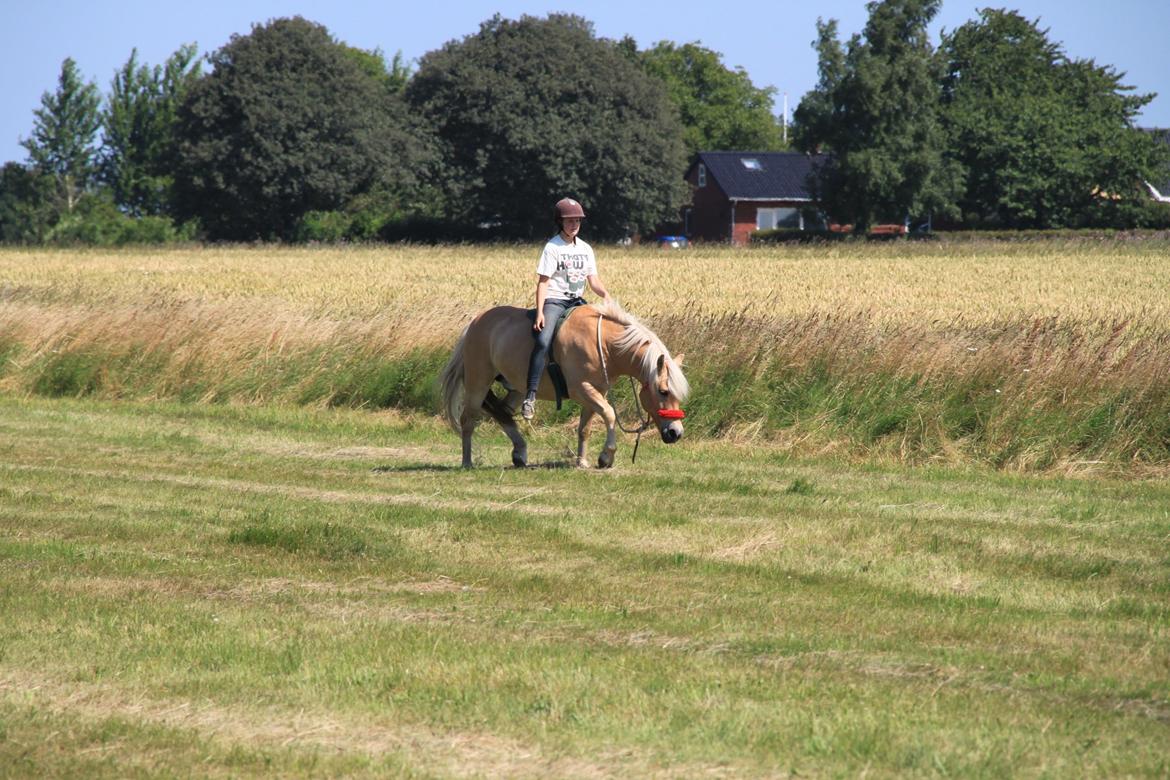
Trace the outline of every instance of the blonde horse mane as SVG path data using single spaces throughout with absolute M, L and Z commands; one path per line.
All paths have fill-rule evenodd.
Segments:
M 680 367 L 675 363 L 668 350 L 657 335 L 633 315 L 626 311 L 611 298 L 608 304 L 592 304 L 591 307 L 604 317 L 612 320 L 624 326 L 623 331 L 611 346 L 620 353 L 633 353 L 643 345 L 648 345 L 641 356 L 641 374 L 644 382 L 653 383 L 657 377 L 657 363 L 660 356 L 665 356 L 668 387 L 672 395 L 682 402 L 689 394 L 689 384 Z

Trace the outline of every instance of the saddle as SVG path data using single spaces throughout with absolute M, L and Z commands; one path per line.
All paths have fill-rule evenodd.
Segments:
M 552 325 L 553 329 L 552 346 L 549 351 L 549 358 L 546 370 L 555 390 L 556 398 L 556 407 L 558 411 L 562 408 L 562 401 L 568 397 L 568 388 L 562 369 L 556 361 L 555 354 L 556 341 L 562 326 L 576 309 L 586 303 L 579 297 L 576 302 L 563 310 L 561 316 Z M 527 314 L 528 318 L 534 323 L 536 318 L 536 309 L 528 309 Z

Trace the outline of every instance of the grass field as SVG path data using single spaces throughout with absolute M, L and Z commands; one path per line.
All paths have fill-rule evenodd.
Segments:
M 535 436 L 532 459 L 554 468 L 507 469 L 506 439 L 483 436 L 482 469 L 460 472 L 456 439 L 431 418 L 387 412 L 3 398 L 0 412 L 0 776 L 284 776 L 1164 776 L 1170 769 L 1170 556 L 1170 489 L 1163 484 L 1010 476 L 975 470 L 866 467 L 790 458 L 776 449 L 719 442 L 644 443 L 637 464 L 606 472 L 561 469 L 574 437 L 564 426 L 547 426 Z
M 477 469 L 460 471 L 459 440 L 434 417 L 434 376 L 468 317 L 494 303 L 526 304 L 531 293 L 535 247 L 203 248 L 108 252 L 0 250 L 0 777 L 346 776 L 671 777 L 1167 777 L 1170 768 L 1170 382 L 1170 270 L 1166 240 L 952 245 L 897 244 L 671 252 L 598 248 L 606 283 L 676 351 L 687 351 L 687 439 L 671 447 L 645 439 L 634 465 L 624 436 L 613 471 L 569 469 L 576 438 L 569 416 L 541 410 L 528 452 L 536 468 L 511 470 L 508 441 L 491 425 L 476 435 Z

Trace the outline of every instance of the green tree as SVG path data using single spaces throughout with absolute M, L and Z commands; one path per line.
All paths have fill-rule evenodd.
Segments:
M 845 74 L 845 54 L 838 38 L 838 24 L 836 20 L 824 21 L 818 17 L 817 24 L 817 40 L 812 43 L 818 54 L 819 78 L 816 87 L 804 96 L 794 112 L 793 141 L 797 147 L 810 152 L 817 151 L 831 135 L 835 118 L 834 96 Z
M 940 0 L 883 0 L 867 4 L 869 16 L 863 35 L 852 36 L 844 52 L 827 37 L 836 31 L 832 23 L 818 25 L 820 84 L 802 101 L 796 117 L 802 121 L 797 136 L 806 150 L 824 146 L 831 154 L 831 163 L 822 169 L 817 184 L 821 201 L 835 219 L 852 222 L 859 233 L 875 222 L 931 213 L 954 214 L 961 172 L 959 166 L 945 156 L 945 138 L 939 118 L 941 71 L 930 44 L 927 27 L 939 8 Z
M 32 138 L 20 141 L 28 152 L 31 163 L 41 172 L 53 179 L 58 212 L 71 213 L 96 174 L 96 137 L 100 124 L 99 106 L 100 95 L 95 84 L 84 82 L 74 60 L 67 58 L 63 61 L 56 92 L 43 94 L 40 108 L 34 112 L 35 120 Z
M 1133 127 L 1137 112 L 1155 96 L 1127 94 L 1132 90 L 1121 84 L 1122 76 L 1089 60 L 1073 60 L 1033 22 L 1012 11 L 982 10 L 979 17 L 944 36 L 939 51 L 945 66 L 942 114 L 952 152 L 968 171 L 960 205 L 968 223 L 1023 228 L 1110 224 L 1120 226 L 1140 222 L 1146 199 L 1140 185 L 1164 164 L 1163 152 L 1150 136 Z
M 679 45 L 664 40 L 639 55 L 646 72 L 665 81 L 668 93 L 678 109 L 684 128 L 684 140 L 689 154 L 710 150 L 745 150 L 766 151 L 782 149 L 784 145 L 781 128 L 773 114 L 774 87 L 756 88 L 743 68 L 728 69 L 719 53 L 703 47 L 697 42 Z
M 661 80 L 650 77 L 613 42 L 595 37 L 591 23 L 578 16 L 553 14 L 544 19 L 526 16 L 515 22 L 497 16 L 481 25 L 479 32 L 424 56 L 406 91 L 409 102 L 429 123 L 442 145 L 447 167 L 442 178 L 450 215 L 470 225 L 492 222 L 511 235 L 533 238 L 552 232 L 552 204 L 565 195 L 581 200 L 589 216 L 589 236 L 618 238 L 630 231 L 647 231 L 662 221 L 677 218 L 677 208 L 687 196 L 681 174 L 686 165 L 681 126 Z
M 348 46 L 343 46 L 345 53 L 350 57 L 372 78 L 380 82 L 387 91 L 401 95 L 410 79 L 412 73 L 410 67 L 403 57 L 401 51 L 396 52 L 391 61 L 387 62 L 385 55 L 380 48 L 370 51 Z
M 41 242 L 49 231 L 54 217 L 51 202 L 54 181 L 34 167 L 11 161 L 0 168 L 0 243 L 32 244 Z
M 192 86 L 179 112 L 176 182 L 179 215 L 198 218 L 211 239 L 224 240 L 291 239 L 305 213 L 340 209 L 354 196 L 377 188 L 408 199 L 422 155 L 420 144 L 410 130 L 400 98 L 372 76 L 321 26 L 298 17 L 275 20 L 231 41 L 209 58 L 214 71 Z
M 162 66 L 138 65 L 136 49 L 115 76 L 103 116 L 104 142 L 101 154 L 101 178 L 111 188 L 115 204 L 135 216 L 171 214 L 173 210 L 173 173 L 177 140 L 175 134 L 178 109 L 187 93 L 201 76 L 195 44 L 181 46 Z

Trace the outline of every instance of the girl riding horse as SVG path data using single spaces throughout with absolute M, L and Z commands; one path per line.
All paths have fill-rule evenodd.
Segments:
M 597 273 L 596 261 L 592 248 L 578 236 L 585 213 L 579 202 L 570 198 L 564 198 L 555 204 L 554 217 L 559 232 L 545 246 L 537 267 L 536 306 L 535 322 L 533 326 L 535 341 L 531 354 L 527 378 L 527 391 L 522 407 L 522 415 L 527 421 L 533 418 L 538 385 L 548 363 L 548 355 L 557 322 L 566 310 L 585 303 L 581 295 L 587 282 L 591 289 L 605 301 L 609 301 L 609 294 Z

